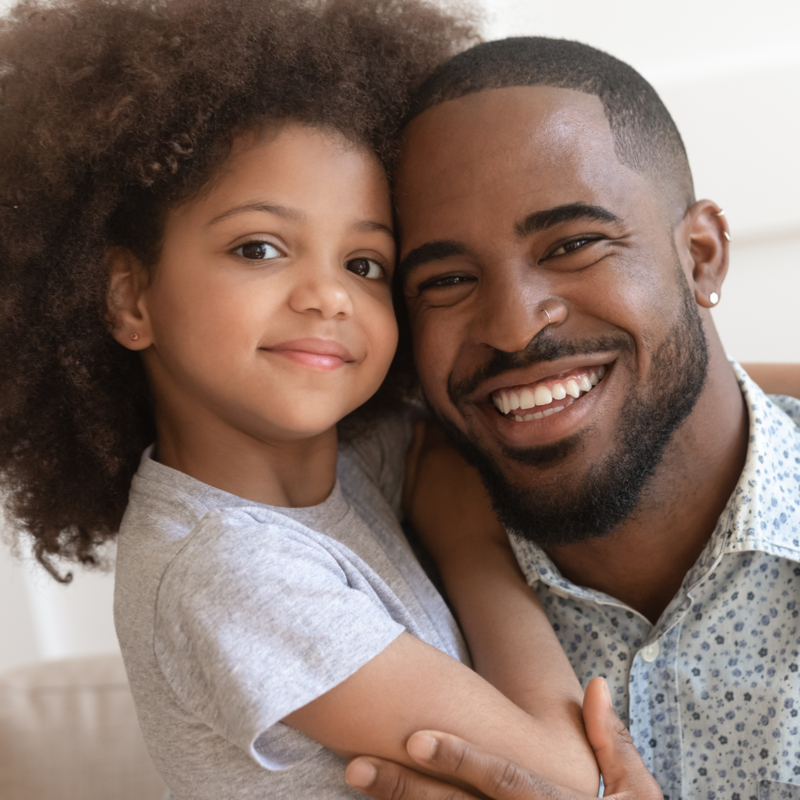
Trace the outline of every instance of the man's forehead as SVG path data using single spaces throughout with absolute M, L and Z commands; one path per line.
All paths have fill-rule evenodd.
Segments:
M 485 215 L 485 208 L 505 208 L 517 215 L 577 202 L 603 206 L 625 196 L 642 178 L 620 163 L 616 154 L 614 139 L 601 102 L 598 97 L 573 90 L 539 86 L 493 89 L 450 100 L 426 110 L 408 125 L 397 175 L 397 201 L 402 233 L 427 227 L 426 236 L 437 233 L 430 226 L 440 227 L 459 215 Z
M 430 160 L 429 147 L 447 147 L 455 143 L 486 150 L 516 137 L 521 137 L 525 140 L 566 137 L 571 131 L 583 133 L 587 147 L 592 139 L 608 138 L 613 145 L 610 127 L 604 113 L 603 105 L 598 97 L 575 90 L 541 86 L 525 86 L 483 90 L 438 104 L 421 113 L 407 126 L 401 151 L 401 164 L 413 160 Z

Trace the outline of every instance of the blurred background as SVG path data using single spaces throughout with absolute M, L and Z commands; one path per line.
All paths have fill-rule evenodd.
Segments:
M 681 129 L 693 168 L 698 198 L 712 198 L 725 209 L 732 235 L 730 271 L 714 316 L 729 353 L 740 361 L 800 361 L 800 74 L 800 3 L 795 0 L 764 0 L 756 5 L 735 0 L 673 0 L 669 3 L 645 3 L 640 0 L 572 0 L 568 4 L 528 0 L 483 0 L 486 39 L 529 34 L 576 39 L 601 48 L 633 65 L 655 86 Z M 0 548 L 0 670 L 38 660 L 116 651 L 111 611 L 113 576 L 74 569 L 74 583 L 60 586 L 22 552 L 22 560 L 11 557 L 7 545 Z M 9 0 L 0 0 L 0 12 L 11 6 Z

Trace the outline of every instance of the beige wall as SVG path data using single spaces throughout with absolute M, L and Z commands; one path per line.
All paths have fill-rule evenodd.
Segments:
M 736 0 L 673 0 L 669 3 L 645 3 L 640 0 L 572 0 L 560 3 L 525 0 L 486 0 L 485 7 L 490 15 L 489 36 L 540 34 L 573 38 L 598 46 L 630 62 L 656 86 L 682 130 L 694 169 L 698 196 L 713 198 L 726 209 L 733 236 L 731 272 L 715 317 L 729 352 L 741 360 L 800 361 L 800 204 L 797 200 L 800 164 L 800 4 L 795 0 L 763 0 L 756 5 Z M 73 586 L 58 586 L 37 568 L 27 568 L 11 561 L 6 548 L 0 548 L 0 669 L 31 660 L 115 649 L 116 645 L 111 618 L 111 576 L 77 574 Z M 0 10 L 10 3 L 0 0 Z

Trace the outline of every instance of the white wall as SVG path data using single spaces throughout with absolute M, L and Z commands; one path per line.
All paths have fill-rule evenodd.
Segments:
M 800 177 L 800 4 L 795 0 L 763 0 L 757 4 L 733 0 L 674 0 L 659 4 L 634 0 L 572 0 L 560 3 L 525 0 L 487 0 L 489 38 L 511 35 L 538 34 L 578 39 L 606 50 L 634 65 L 658 89 L 682 131 L 694 170 L 698 196 L 713 198 L 725 208 L 733 236 L 731 272 L 714 315 L 729 352 L 741 360 L 800 361 L 800 313 L 800 203 L 796 200 Z M 58 586 L 38 568 L 16 563 L 0 548 L 0 669 L 36 659 L 112 650 L 116 645 L 110 613 L 112 577 L 77 571 L 72 586 Z M 11 3 L 0 0 L 0 10 Z
M 800 361 L 800 204 L 797 193 L 800 182 L 800 4 L 794 0 L 764 0 L 756 5 L 738 0 L 671 0 L 668 4 L 632 0 L 533 2 L 529 0 L 487 0 L 490 38 L 530 34 L 572 38 L 603 49 L 633 65 L 654 85 L 673 115 L 685 141 L 694 173 L 697 196 L 714 199 L 725 209 L 733 237 L 730 271 L 714 316 L 727 350 L 740 361 Z

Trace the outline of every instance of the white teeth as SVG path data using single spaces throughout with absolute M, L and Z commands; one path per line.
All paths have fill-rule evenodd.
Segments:
M 576 399 L 580 397 L 581 393 L 590 391 L 607 374 L 608 370 L 606 366 L 600 366 L 595 370 L 590 371 L 589 375 L 582 376 L 579 380 L 572 378 L 564 383 L 556 383 L 550 388 L 541 383 L 532 390 L 526 387 L 517 391 L 501 390 L 492 395 L 492 402 L 501 413 L 507 416 L 514 410 L 525 410 L 540 406 L 548 405 L 555 400 L 561 400 L 568 396 Z M 514 415 L 515 421 L 528 421 L 542 418 L 541 412 L 522 416 Z M 564 406 L 548 410 L 545 415 L 558 411 L 563 410 Z
M 551 409 L 553 413 L 559 412 L 563 410 L 564 410 L 565 406 L 561 406 L 557 407 L 554 407 Z
M 531 415 L 533 419 L 542 419 L 544 416 L 544 412 L 535 412 Z
M 551 408 L 542 412 L 543 416 L 547 417 L 554 413 L 555 409 Z
M 545 385 L 540 385 L 535 388 L 534 394 L 535 404 L 538 406 L 547 405 L 552 402 L 553 398 L 552 394 L 549 389 Z
M 526 388 L 520 391 L 519 395 L 520 401 L 520 408 L 524 410 L 524 409 L 528 409 L 533 408 L 536 404 L 534 397 L 534 393 L 530 390 Z

